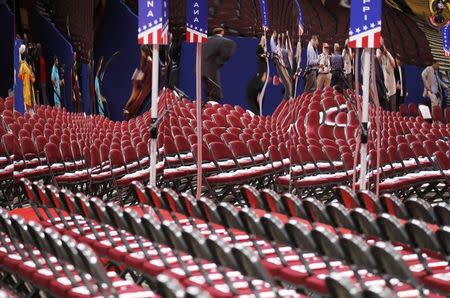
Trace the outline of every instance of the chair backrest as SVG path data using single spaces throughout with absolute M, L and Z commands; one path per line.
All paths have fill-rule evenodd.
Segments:
M 266 237 L 266 234 L 260 222 L 259 218 L 253 210 L 245 208 L 239 211 L 239 216 L 247 233 L 255 235 L 261 237 Z
M 432 117 L 433 121 L 438 121 L 444 123 L 445 123 L 443 112 L 441 106 L 436 106 L 435 104 L 432 108 Z
M 245 143 L 239 140 L 236 140 L 229 142 L 230 149 L 236 159 L 248 157 L 250 157 L 252 156 L 248 148 Z
M 120 150 L 112 149 L 109 154 L 110 166 L 111 164 L 111 170 L 115 169 L 113 168 L 118 168 L 124 166 L 125 164 L 125 162 L 121 151 Z
M 391 241 L 405 244 L 409 244 L 409 238 L 403 226 L 399 222 L 398 218 L 386 213 L 378 215 L 377 220 L 376 220 L 381 231 L 384 239 Z
M 347 186 L 338 186 L 334 188 L 334 192 L 337 198 L 344 206 L 348 208 L 353 209 L 360 206 L 356 193 L 349 187 Z
M 244 273 L 244 275 L 250 276 L 268 282 L 272 285 L 274 284 L 272 279 L 266 270 L 262 265 L 257 255 L 249 250 L 245 248 L 236 247 L 233 247 L 231 252 L 234 256 L 237 261 L 238 267 L 237 269 Z
M 160 297 L 175 298 L 181 298 L 186 297 L 186 292 L 185 294 L 184 288 L 176 279 L 172 278 L 167 275 L 163 274 L 159 274 L 157 277 L 156 282 L 156 288 L 157 292 L 162 296 Z M 202 292 L 200 289 L 200 293 Z
M 64 162 L 74 162 L 74 160 L 71 148 L 69 143 L 64 141 L 59 144 L 59 148 L 61 156 Z
M 344 253 L 338 242 L 338 236 L 334 235 L 328 230 L 320 226 L 315 228 L 311 231 L 311 235 L 315 242 L 318 249 L 318 252 L 322 255 L 341 260 L 344 259 Z
M 361 205 L 370 212 L 373 213 L 377 214 L 383 211 L 378 198 L 375 194 L 369 191 L 365 190 L 360 190 L 357 195 Z
M 305 198 L 303 201 L 303 205 L 308 216 L 309 216 L 310 220 L 314 222 L 318 222 L 326 224 L 331 224 L 331 221 L 326 211 L 325 205 L 320 201 L 316 199 L 309 197 L 310 198 Z
M 273 216 L 270 214 L 265 214 L 260 220 L 260 222 L 267 235 L 266 238 L 267 238 L 272 241 L 285 244 L 290 244 L 290 238 L 288 234 L 287 234 L 283 224 L 277 217 Z
M 345 255 L 346 259 L 349 263 L 353 264 L 369 269 L 376 269 L 376 264 L 374 259 L 370 252 L 370 247 L 364 239 L 359 236 L 351 234 L 344 234 L 339 238 L 339 242 Z
M 444 202 L 440 202 L 434 206 L 434 211 L 437 220 L 440 225 L 445 225 L 450 226 L 450 206 L 448 203 Z
M 240 219 L 238 210 L 232 205 L 228 203 L 224 202 L 221 202 L 217 207 L 217 212 L 221 218 L 222 222 L 226 227 L 231 228 L 243 230 L 244 229 L 244 225 Z
M 297 217 L 299 218 L 308 219 L 308 217 L 306 212 L 302 204 L 302 201 L 296 196 L 290 193 L 283 193 L 280 197 L 280 201 L 283 206 L 283 210 L 291 217 Z
M 316 251 L 316 245 L 310 234 L 308 227 L 301 223 L 291 218 L 288 223 L 285 224 L 285 229 L 287 233 L 290 237 L 290 244 L 301 250 L 311 252 Z
M 350 214 L 357 229 L 360 234 L 362 234 L 374 237 L 379 237 L 381 236 L 381 232 L 372 214 L 366 210 L 361 208 L 356 208 L 350 212 Z
M 47 163 L 55 163 L 63 161 L 57 145 L 53 143 L 47 143 L 44 148 L 44 150 L 46 157 Z
M 425 223 L 417 219 L 413 219 L 405 223 L 405 229 L 414 246 L 427 250 L 435 252 L 436 253 L 441 251 L 440 246 L 436 237 L 433 232 L 429 229 Z
M 259 192 L 255 187 L 248 185 L 243 185 L 240 190 L 242 197 L 247 205 L 248 206 L 252 208 L 258 209 L 262 209 L 264 208 L 264 204 L 261 197 Z
M 384 242 L 378 242 L 371 246 L 371 252 L 377 264 L 378 270 L 383 273 L 390 275 L 399 279 L 410 283 L 414 286 L 418 287 L 418 284 L 411 272 L 407 266 L 402 259 L 401 255 L 395 251 L 394 247 L 388 243 Z
M 388 194 L 382 194 L 380 197 L 380 203 L 384 210 L 386 212 L 392 215 L 402 219 L 408 219 L 409 217 L 408 213 L 404 206 L 402 201 L 394 195 Z
M 134 162 L 137 161 L 138 161 L 138 156 L 136 150 L 133 146 L 125 146 L 127 147 L 123 147 L 122 151 L 124 160 L 125 163 L 129 165 Z
M 360 298 L 364 297 L 361 290 L 352 283 L 349 279 L 345 278 L 336 273 L 332 273 L 325 278 L 330 297 L 343 298 Z
M 334 226 L 349 229 L 355 231 L 356 231 L 356 228 L 350 216 L 350 211 L 341 204 L 337 202 L 333 202 L 326 205 L 326 210 Z
M 436 219 L 433 208 L 428 202 L 422 199 L 416 197 L 412 197 L 407 199 L 403 202 L 406 209 L 411 216 L 416 219 L 422 220 L 429 223 L 436 223 Z

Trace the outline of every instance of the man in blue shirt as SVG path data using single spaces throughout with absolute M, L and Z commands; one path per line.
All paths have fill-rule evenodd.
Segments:
M 343 57 L 340 52 L 340 46 L 337 42 L 334 45 L 334 52 L 331 56 L 331 72 L 332 76 L 331 81 L 331 86 L 339 85 L 343 87 L 344 87 L 343 78 L 344 80 L 344 61 Z
M 307 60 L 306 77 L 305 92 L 314 92 L 317 87 L 317 76 L 318 68 L 319 56 L 317 48 L 319 44 L 319 40 L 317 35 L 313 35 L 308 45 L 307 50 Z
M 54 63 L 52 68 L 51 79 L 53 87 L 54 95 L 54 106 L 61 106 L 61 88 L 60 88 L 63 83 L 63 80 L 60 80 L 59 72 L 58 67 L 59 62 L 57 57 L 55 55 L 54 59 Z

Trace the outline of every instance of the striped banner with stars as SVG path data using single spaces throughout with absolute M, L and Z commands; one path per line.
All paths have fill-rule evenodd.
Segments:
M 380 48 L 381 34 L 382 0 L 367 0 L 359 1 L 352 1 L 351 4 L 350 27 L 349 36 L 349 47 L 354 48 Z
M 168 44 L 168 31 L 169 27 L 168 14 L 168 0 L 139 0 L 139 8 L 138 31 L 138 43 L 142 45 L 143 44 Z
M 443 42 L 444 54 L 446 57 L 450 57 L 450 20 L 446 25 L 441 28 Z
M 208 23 L 208 0 L 187 0 L 186 21 L 186 42 L 191 43 L 202 43 L 207 41 Z

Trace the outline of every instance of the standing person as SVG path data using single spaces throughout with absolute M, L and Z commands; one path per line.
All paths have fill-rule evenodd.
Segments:
M 348 38 L 345 42 L 344 49 L 342 53 L 343 61 L 344 59 L 344 77 L 345 87 L 351 89 L 353 88 L 353 56 L 352 49 L 348 47 Z
M 262 36 L 256 50 L 257 62 L 257 73 L 253 78 L 247 85 L 247 98 L 250 109 L 255 115 L 260 115 L 260 111 L 259 104 L 257 100 L 259 95 L 263 88 L 267 75 L 266 70 L 267 72 L 267 60 L 268 58 L 266 42 L 266 38 L 263 34 Z
M 40 44 L 38 44 L 38 52 L 39 72 L 39 78 L 41 90 L 41 97 L 42 99 L 41 104 L 46 105 L 48 104 L 47 93 L 46 85 L 47 81 L 46 62 L 42 52 L 42 48 Z
M 178 38 L 174 38 L 173 40 L 172 38 L 172 43 L 170 44 L 169 55 L 171 62 L 171 63 L 169 71 L 169 87 L 173 89 L 179 86 L 179 72 L 181 57 L 181 42 Z
M 422 77 L 424 88 L 423 96 L 429 98 L 432 106 L 438 106 L 442 107 L 443 89 L 449 91 L 449 89 L 444 82 L 440 79 L 438 71 L 439 71 L 439 65 L 437 61 L 433 61 L 432 65 L 425 68 L 422 73 Z
M 214 28 L 212 36 L 208 37 L 208 42 L 204 44 L 202 55 L 202 77 L 205 87 L 207 101 L 215 101 L 217 102 L 221 100 L 223 96 L 220 79 L 220 70 L 223 66 L 231 57 L 234 53 L 236 47 L 236 43 L 230 39 L 224 38 L 224 28 Z
M 95 77 L 95 83 L 94 81 L 95 87 L 95 91 L 97 106 L 98 110 L 98 114 L 103 116 L 107 116 L 106 108 L 107 106 L 106 98 L 102 96 L 101 92 L 100 83 L 100 75 L 102 67 L 103 61 L 103 55 L 99 60 Z
M 319 44 L 319 40 L 317 35 L 313 35 L 307 47 L 307 64 L 305 76 L 306 76 L 305 92 L 314 92 L 317 88 L 317 76 L 319 61 L 319 55 L 317 49 Z
M 20 58 L 20 66 L 18 76 L 23 82 L 23 93 L 25 109 L 28 110 L 32 110 L 34 103 L 34 91 L 33 84 L 35 80 L 35 76 L 31 68 L 28 64 L 24 58 L 26 47 L 25 45 L 21 45 L 19 51 L 20 55 L 19 60 Z
M 329 87 L 331 82 L 331 63 L 330 59 L 331 57 L 329 54 L 329 47 L 328 43 L 323 43 L 323 47 L 322 52 L 319 56 L 318 61 L 319 59 L 319 67 L 317 79 L 317 89 L 320 90 L 324 88 L 325 87 Z
M 343 57 L 340 52 L 340 47 L 338 43 L 334 43 L 334 51 L 332 55 L 331 56 L 331 72 L 332 76 L 331 81 L 331 86 L 340 85 L 338 86 L 343 86 L 344 84 L 343 79 L 344 81 L 344 61 Z
M 374 60 L 375 60 L 375 77 L 377 90 L 378 98 L 380 106 L 381 106 L 386 109 L 387 101 L 387 95 L 388 93 L 385 84 L 385 80 L 382 66 L 381 62 L 381 58 L 377 56 Z M 362 63 L 361 71 L 363 72 L 363 65 Z
M 302 72 L 301 62 L 302 58 L 301 56 L 302 52 L 301 40 L 300 37 L 299 37 L 297 42 L 295 56 L 295 70 L 293 78 L 294 84 L 294 94 L 296 94 L 296 90 L 298 79 L 300 76 Z
M 78 61 L 76 52 L 74 52 L 73 56 L 72 77 L 72 100 L 75 113 L 76 112 L 80 112 L 82 111 L 81 104 L 81 94 L 79 80 L 79 75 L 78 77 L 79 70 Z
M 404 103 L 404 97 L 408 95 L 407 91 L 406 82 L 406 75 L 404 67 L 401 60 L 401 57 L 398 53 L 396 56 L 395 62 L 396 60 L 396 66 L 394 72 L 395 79 L 396 83 L 396 100 L 397 110 L 399 110 L 399 106 L 403 103 Z
M 387 100 L 385 108 L 386 110 L 395 111 L 397 107 L 396 102 L 396 85 L 394 72 L 395 66 L 395 61 L 389 51 L 385 47 L 383 39 L 381 39 L 381 47 L 377 51 L 377 55 L 380 60 L 383 72 L 385 82 L 385 86 L 387 90 L 387 97 L 386 95 Z
M 59 70 L 58 71 L 59 62 L 57 57 L 55 56 L 53 60 L 53 64 L 51 76 L 52 86 L 53 84 L 54 98 L 54 106 L 60 107 L 61 105 L 61 86 L 64 82 L 64 81 L 60 79 Z
M 144 110 L 146 106 L 151 106 L 152 73 L 152 52 L 151 47 L 147 45 L 142 45 L 140 53 L 141 57 L 139 69 L 136 69 L 132 77 L 133 85 L 132 93 L 124 108 L 124 117 L 126 121 L 137 116 L 140 111 Z
M 285 34 L 278 35 L 279 38 L 278 43 L 278 53 L 277 58 L 279 59 L 275 60 L 276 65 L 277 63 L 279 77 L 284 87 L 284 94 L 286 99 L 291 98 L 293 93 L 293 85 L 291 72 L 292 68 L 290 66 L 289 55 L 290 55 L 289 51 L 286 47 L 288 43 L 285 40 Z

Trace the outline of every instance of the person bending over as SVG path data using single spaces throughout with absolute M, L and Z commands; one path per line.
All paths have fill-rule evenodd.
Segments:
M 220 79 L 220 71 L 224 64 L 231 58 L 235 51 L 236 43 L 230 39 L 224 38 L 224 28 L 214 28 L 212 36 L 208 37 L 208 42 L 204 44 L 202 52 L 202 79 L 204 83 L 206 94 L 206 100 L 219 102 L 223 97 Z

